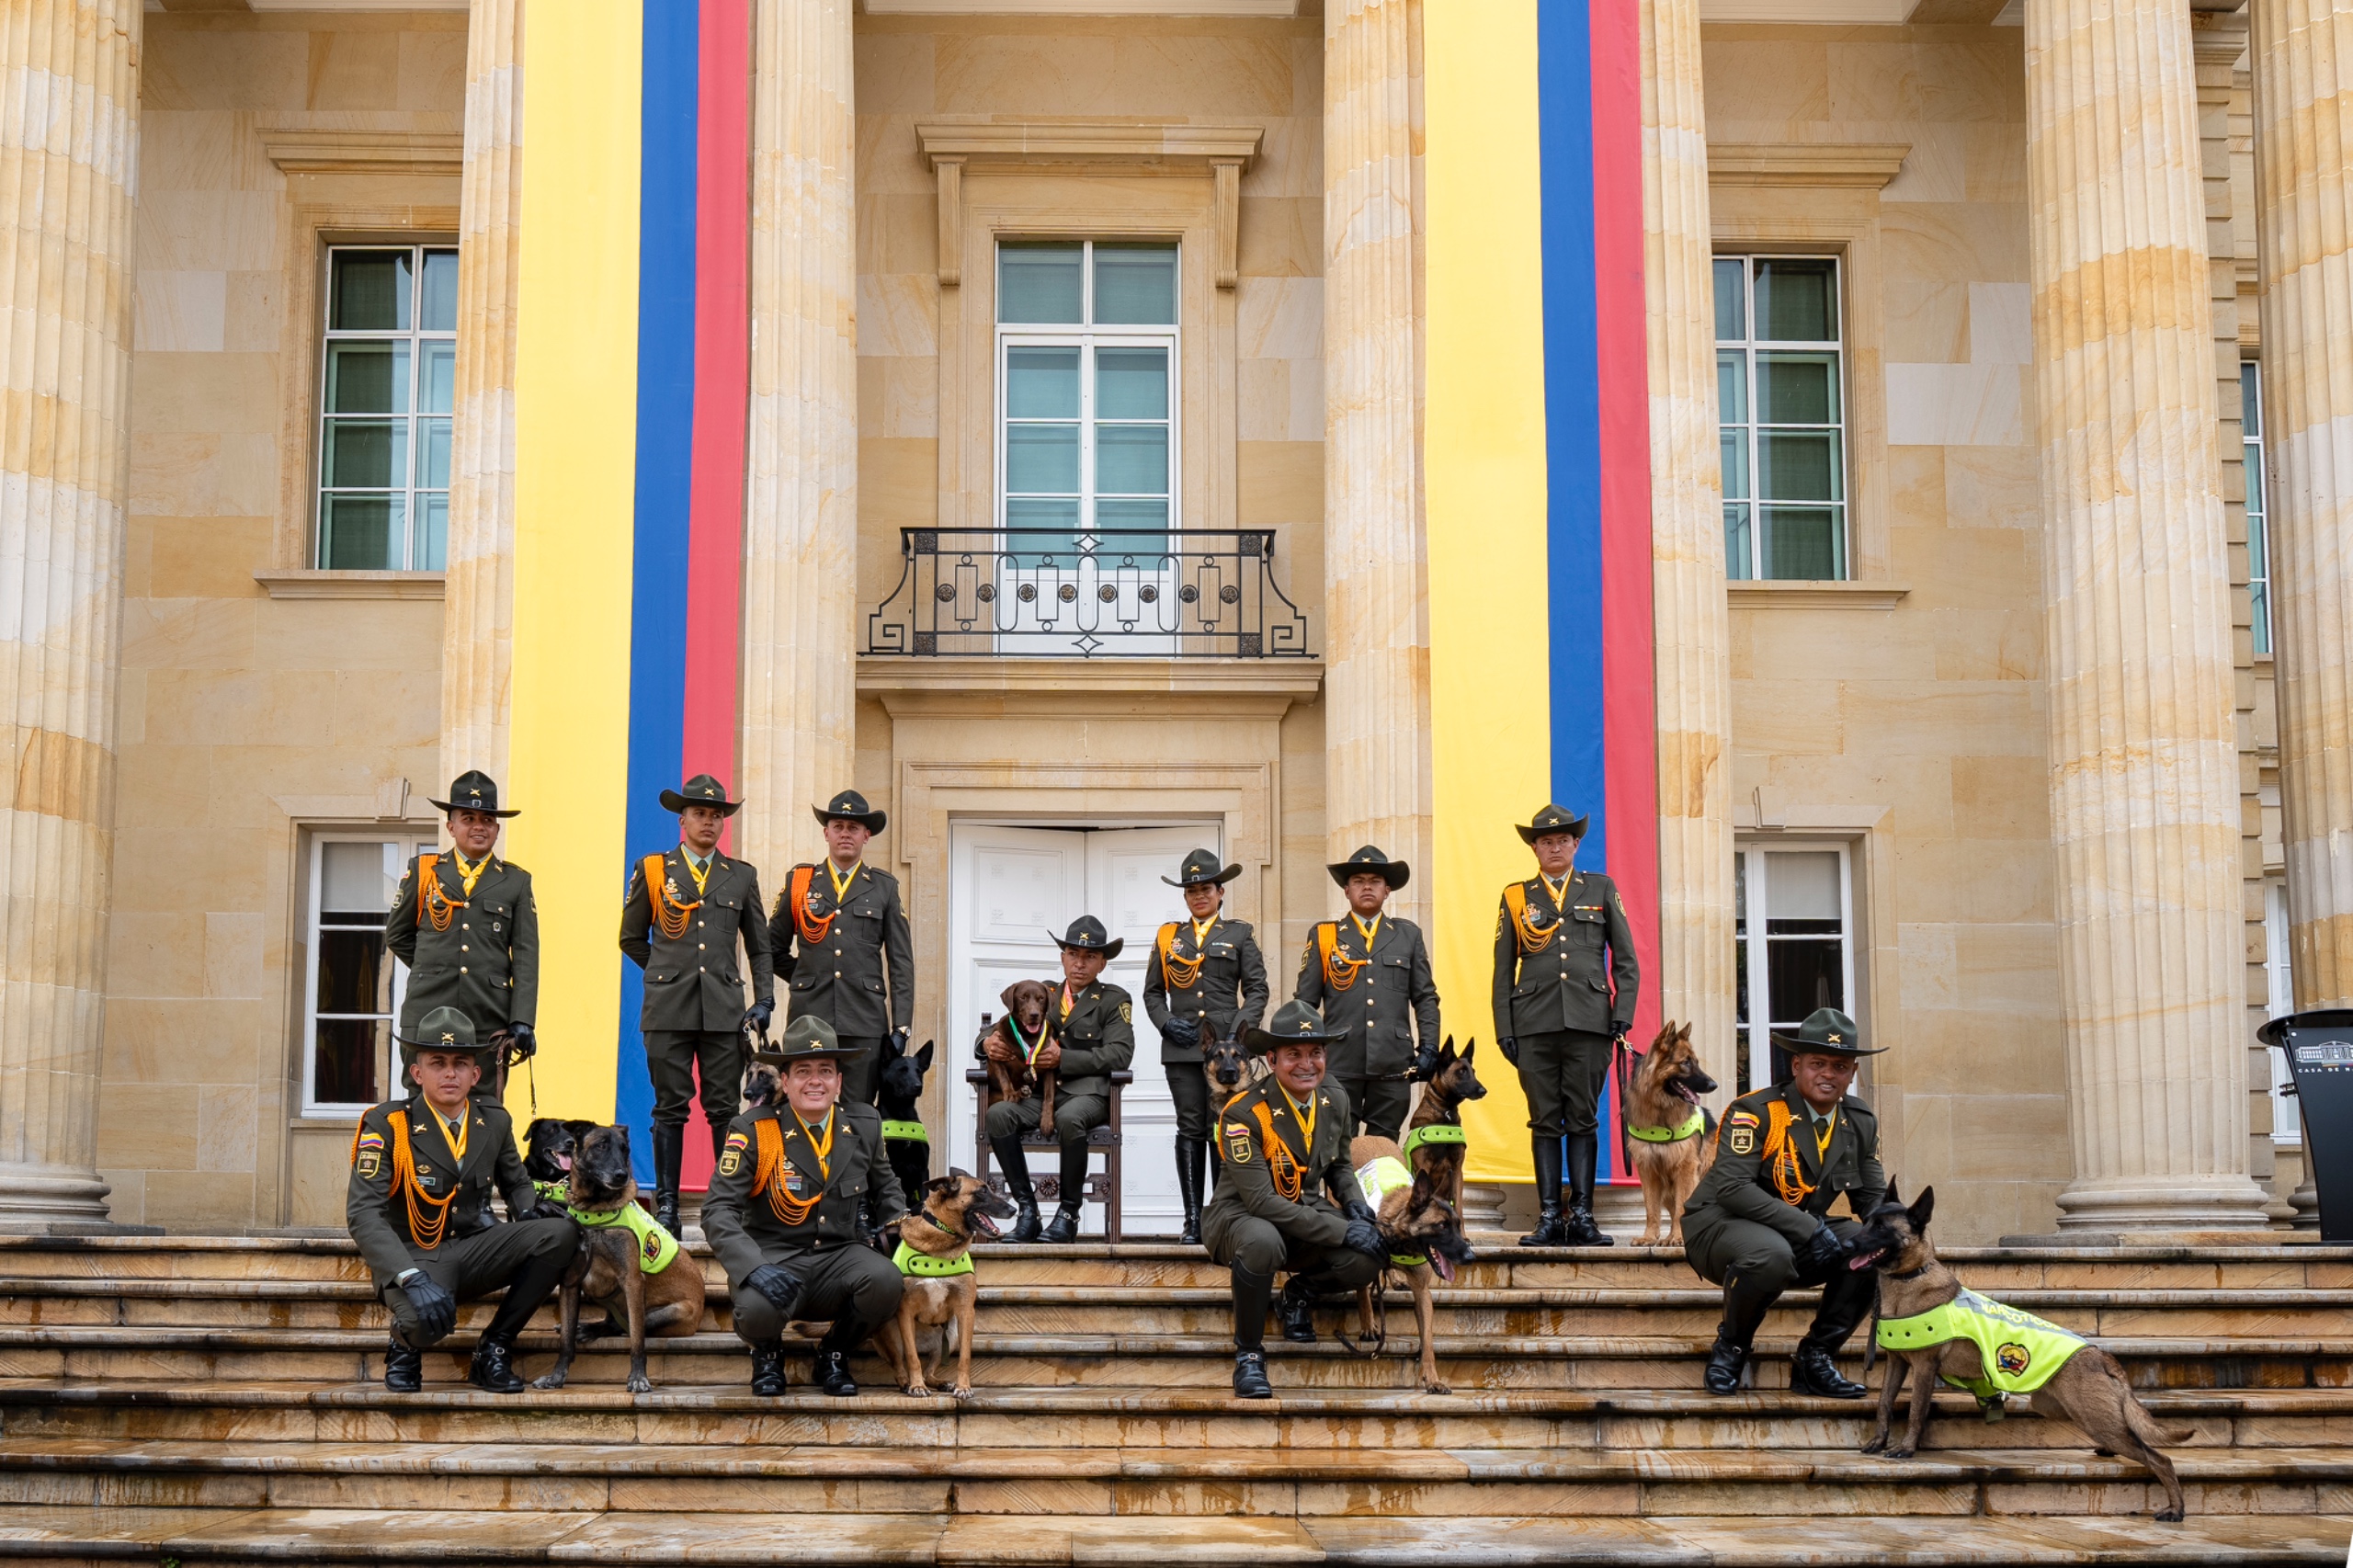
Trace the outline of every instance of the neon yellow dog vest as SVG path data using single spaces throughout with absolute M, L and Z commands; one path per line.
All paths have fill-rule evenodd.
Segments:
M 542 1182 L 533 1184 L 544 1199 L 564 1205 L 575 1222 L 588 1228 L 622 1227 L 631 1232 L 637 1239 L 642 1273 L 661 1273 L 678 1256 L 681 1249 L 676 1239 L 634 1201 L 610 1212 L 584 1211 L 569 1205 L 565 1183 Z
M 902 1275 L 921 1278 L 952 1278 L 974 1273 L 975 1269 L 969 1250 L 951 1259 L 944 1259 L 916 1251 L 906 1241 L 901 1241 L 892 1261 Z
M 2085 1338 L 2040 1318 L 1964 1290 L 1956 1300 L 1925 1313 L 1901 1318 L 1881 1318 L 1877 1326 L 1877 1344 L 1890 1352 L 1915 1352 L 1958 1340 L 1968 1340 L 1978 1347 L 1983 1369 L 1981 1376 L 1971 1381 L 1947 1376 L 1942 1381 L 1974 1394 L 1982 1403 L 2001 1395 L 2031 1393 L 2046 1383 L 2071 1357 L 2088 1343 Z
M 1358 1187 L 1367 1203 L 1378 1212 L 1386 1193 L 1411 1189 L 1414 1177 L 1402 1160 L 1394 1156 L 1381 1155 L 1358 1169 L 1356 1173 Z M 1392 1255 L 1389 1262 L 1399 1267 L 1425 1267 L 1428 1260 L 1426 1256 L 1402 1256 Z

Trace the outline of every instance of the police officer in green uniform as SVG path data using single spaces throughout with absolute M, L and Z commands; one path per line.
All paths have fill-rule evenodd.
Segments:
M 1148 960 L 1143 994 L 1147 1014 L 1160 1035 L 1160 1053 L 1176 1111 L 1175 1161 L 1184 1216 L 1180 1242 L 1198 1244 L 1211 1128 L 1211 1091 L 1204 1069 L 1204 1045 L 1259 1025 L 1271 994 L 1264 962 L 1249 924 L 1222 917 L 1224 886 L 1243 871 L 1209 849 L 1195 849 L 1185 858 L 1177 879 L 1161 879 L 1182 892 L 1190 918 L 1162 926 Z
M 702 1211 L 703 1230 L 729 1278 L 735 1332 L 752 1347 L 752 1392 L 773 1396 L 784 1392 L 782 1334 L 792 1318 L 831 1323 L 815 1356 L 815 1380 L 826 1394 L 845 1397 L 858 1392 L 847 1365 L 850 1349 L 896 1315 L 903 1293 L 902 1275 L 886 1256 L 860 1241 L 860 1217 L 869 1202 L 881 1224 L 895 1223 L 905 1212 L 904 1199 L 885 1152 L 878 1110 L 840 1097 L 840 1062 L 850 1053 L 823 1019 L 806 1017 L 789 1023 L 779 1050 L 755 1051 L 755 1059 L 780 1068 L 782 1103 L 759 1107 L 731 1123 Z
M 1385 1262 L 1373 1211 L 1362 1197 L 1349 1156 L 1354 1122 L 1346 1094 L 1326 1083 L 1326 1048 L 1346 1039 L 1307 1004 L 1292 1000 L 1278 1008 L 1267 1029 L 1250 1029 L 1245 1041 L 1254 1052 L 1271 1052 L 1273 1073 L 1222 1108 L 1217 1126 L 1224 1176 L 1204 1218 L 1205 1242 L 1212 1259 L 1230 1267 L 1236 1355 L 1233 1384 L 1236 1398 L 1262 1399 L 1273 1396 L 1265 1369 L 1264 1330 L 1275 1273 L 1290 1271 L 1280 1301 L 1284 1338 L 1299 1344 L 1316 1340 L 1312 1311 L 1315 1298 L 1352 1292 L 1371 1282 Z
M 1631 1028 L 1640 978 L 1631 931 L 1614 884 L 1605 874 L 1574 871 L 1574 857 L 1589 821 L 1549 803 L 1517 832 L 1535 853 L 1540 874 L 1505 888 L 1495 932 L 1493 993 L 1494 1023 L 1502 1052 L 1518 1069 L 1529 1108 L 1540 1212 L 1539 1224 L 1521 1245 L 1612 1245 L 1592 1217 L 1598 1148 L 1597 1108 L 1616 1042 Z M 1565 1218 L 1561 1204 L 1564 1135 L 1570 1198 Z
M 915 1000 L 912 934 L 894 876 L 862 863 L 863 849 L 887 825 L 887 813 L 871 808 L 858 790 L 845 790 L 813 812 L 824 828 L 828 852 L 824 862 L 794 866 L 776 903 L 767 934 L 778 977 L 788 984 L 788 1021 L 812 1016 L 830 1023 L 844 1049 L 856 1051 L 843 1064 L 845 1099 L 872 1105 L 881 1062 L 904 1051 Z
M 1096 917 L 1083 915 L 1058 938 L 1065 980 L 1048 1004 L 1051 1037 L 1033 1058 L 1033 1067 L 1058 1071 L 1054 1131 L 1060 1146 L 1059 1200 L 1054 1218 L 1040 1235 L 1039 1212 L 1022 1140 L 1042 1124 L 1041 1099 L 998 1100 L 989 1107 L 984 1130 L 1018 1210 L 1012 1242 L 1071 1243 L 1078 1237 L 1088 1165 L 1088 1134 L 1108 1121 L 1111 1074 L 1130 1067 L 1135 1048 L 1131 999 L 1122 987 L 1100 980 L 1102 970 L 1124 948 Z M 1011 1062 L 1014 1049 L 991 1033 L 976 1052 L 983 1060 Z
M 1409 1078 L 1435 1072 L 1440 1037 L 1439 1003 L 1427 949 L 1417 925 L 1382 913 L 1390 893 L 1406 885 L 1411 868 L 1370 844 L 1326 869 L 1349 900 L 1349 915 L 1313 926 L 1302 953 L 1295 992 L 1297 999 L 1317 1008 L 1347 1038 L 1330 1051 L 1332 1081 L 1345 1092 L 1365 1133 L 1394 1141 L 1400 1136 L 1408 1109 Z
M 449 1006 L 461 1012 L 492 1047 L 504 1032 L 504 1054 L 494 1050 L 482 1095 L 500 1099 L 506 1065 L 529 1060 L 537 1050 L 534 1029 L 539 972 L 539 938 L 531 874 L 494 853 L 501 822 L 520 812 L 500 807 L 496 783 L 482 771 L 469 770 L 452 781 L 448 799 L 430 801 L 445 813 L 452 848 L 411 857 L 385 920 L 386 947 L 410 970 L 395 1035 L 414 1039 L 426 1013 Z
M 1790 1078 L 1733 1101 L 1717 1128 L 1717 1156 L 1683 1211 L 1687 1256 L 1696 1272 L 1724 1290 L 1723 1316 L 1707 1363 L 1705 1386 L 1720 1395 L 1736 1392 L 1758 1326 L 1774 1301 L 1790 1287 L 1821 1286 L 1821 1307 L 1792 1358 L 1790 1386 L 1797 1392 L 1843 1399 L 1861 1399 L 1867 1390 L 1838 1373 L 1834 1357 L 1873 1305 L 1876 1278 L 1870 1270 L 1848 1268 L 1848 1240 L 1881 1200 L 1888 1185 L 1879 1161 L 1877 1122 L 1868 1105 L 1847 1093 L 1860 1058 L 1884 1048 L 1865 1049 L 1851 1017 L 1825 1007 L 1812 1014 L 1793 1035 L 1774 1034 L 1773 1042 L 1790 1052 Z M 1853 1220 L 1831 1221 L 1826 1210 L 1843 1192 Z
M 502 1106 L 472 1096 L 492 1048 L 480 1045 L 466 1016 L 446 1006 L 428 1012 L 403 1040 L 404 1075 L 411 1085 L 408 1097 L 378 1105 L 363 1115 L 353 1142 L 347 1202 L 347 1225 L 394 1322 L 385 1357 L 384 1386 L 392 1392 L 415 1392 L 421 1388 L 422 1351 L 453 1331 L 459 1304 L 504 1290 L 505 1298 L 475 1345 L 469 1381 L 487 1392 L 515 1394 L 526 1387 L 511 1367 L 515 1338 L 560 1281 L 574 1254 L 579 1231 L 568 1215 L 542 1207 L 516 1150 L 511 1119 Z M 510 1220 L 498 1223 L 489 1204 L 494 1190 L 505 1196 Z
M 640 1021 L 654 1096 L 653 1118 L 656 1221 L 676 1234 L 685 1133 L 699 1074 L 700 1101 L 717 1160 L 726 1129 L 741 1104 L 744 1028 L 764 1032 L 773 1010 L 773 980 L 756 869 L 718 850 L 722 826 L 741 806 L 712 776 L 702 774 L 659 796 L 663 809 L 678 813 L 681 841 L 665 853 L 648 855 L 633 864 L 620 931 L 620 948 L 644 973 Z M 737 960 L 739 938 L 755 1000 L 747 1010 Z

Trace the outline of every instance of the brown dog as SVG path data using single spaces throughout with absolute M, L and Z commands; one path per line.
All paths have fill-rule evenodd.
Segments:
M 929 1270 L 954 1267 L 968 1259 L 973 1241 L 997 1239 L 1000 1233 L 993 1220 L 1013 1216 L 1013 1205 L 977 1178 L 957 1168 L 926 1185 L 921 1210 L 904 1218 L 900 1226 L 904 1288 L 894 1328 L 877 1334 L 875 1342 L 903 1389 L 910 1395 L 924 1396 L 930 1392 L 926 1377 L 938 1380 L 952 1331 L 958 1358 L 955 1377 L 945 1392 L 959 1399 L 970 1397 L 970 1371 L 977 1299 L 977 1275 L 970 1270 L 945 1275 Z
M 651 1392 L 644 1344 L 649 1334 L 665 1337 L 690 1335 L 699 1330 L 705 1305 L 705 1280 L 699 1263 L 680 1246 L 659 1273 L 645 1273 L 648 1258 L 636 1233 L 623 1223 L 582 1223 L 580 1245 L 560 1285 L 561 1347 L 556 1366 L 532 1384 L 540 1390 L 563 1388 L 580 1340 L 627 1331 L 631 1346 L 630 1392 Z M 616 1214 L 635 1203 L 636 1194 L 626 1127 L 591 1125 L 583 1130 L 566 1128 L 573 1140 L 564 1204 L 575 1217 Z M 583 1296 L 606 1311 L 608 1321 L 583 1333 L 578 1323 Z
M 1230 1101 L 1272 1072 L 1265 1057 L 1245 1051 L 1241 1042 L 1238 1022 L 1233 1038 L 1204 1040 L 1202 1044 L 1203 1068 L 1209 1085 L 1211 1103 L 1221 1111 Z
M 1462 1103 L 1485 1096 L 1486 1089 L 1478 1079 L 1472 1061 L 1476 1046 L 1475 1039 L 1457 1055 L 1451 1037 L 1448 1037 L 1439 1050 L 1435 1072 L 1424 1085 L 1407 1126 L 1406 1145 L 1411 1148 L 1410 1164 L 1416 1176 L 1427 1173 L 1437 1191 L 1460 1214 L 1467 1145 L 1459 1140 Z M 1415 1136 L 1427 1127 L 1456 1130 L 1443 1141 L 1424 1142 Z
M 1625 1085 L 1625 1110 L 1634 1168 L 1642 1185 L 1645 1208 L 1645 1225 L 1636 1245 L 1682 1244 L 1682 1210 L 1714 1158 L 1714 1141 L 1705 1135 L 1711 1123 L 1700 1107 L 1699 1096 L 1716 1090 L 1716 1081 L 1702 1069 L 1691 1042 L 1690 1025 L 1677 1026 L 1670 1020 L 1664 1025 L 1646 1053 L 1639 1058 Z
M 1415 1171 L 1408 1181 L 1392 1180 L 1384 1186 L 1375 1206 L 1377 1232 L 1390 1257 L 1382 1288 L 1404 1288 L 1411 1291 L 1420 1346 L 1419 1376 L 1424 1392 L 1443 1394 L 1451 1391 L 1438 1377 L 1435 1349 L 1433 1281 L 1452 1283 L 1456 1266 L 1472 1260 L 1474 1255 L 1461 1233 L 1458 1212 L 1428 1171 Z M 1362 1187 L 1377 1161 L 1389 1161 L 1392 1178 L 1404 1168 L 1398 1144 L 1385 1139 L 1361 1135 L 1350 1142 L 1350 1160 Z M 1358 1306 L 1363 1342 L 1378 1346 L 1382 1332 L 1371 1286 L 1359 1290 Z
M 1880 1320 L 1912 1319 L 1963 1299 L 2016 1339 L 1995 1348 L 2006 1371 L 2024 1373 L 2035 1354 L 2050 1354 L 2034 1334 L 2010 1324 L 2023 1315 L 1966 1292 L 1955 1274 L 1939 1261 L 1925 1233 L 1934 1207 L 1932 1187 L 1907 1209 L 1891 1180 L 1886 1196 L 1849 1244 L 1848 1267 L 1874 1267 L 1880 1272 Z M 2166 1433 L 2133 1393 L 2119 1363 L 2097 1346 L 2076 1346 L 2030 1396 L 2033 1413 L 2066 1421 L 2086 1434 L 2097 1452 L 2135 1460 L 2154 1473 L 2166 1494 L 2167 1506 L 2154 1517 L 2170 1523 L 2185 1517 L 2185 1496 L 2174 1466 L 2155 1445 L 2188 1441 L 2189 1431 Z M 1946 1339 L 1916 1351 L 1890 1348 L 1874 1434 L 1861 1450 L 1903 1460 L 1915 1453 L 1926 1434 L 1934 1392 L 1940 1378 L 1962 1382 L 1984 1377 L 1984 1357 L 1973 1339 Z M 1908 1428 L 1901 1444 L 1890 1445 L 1890 1432 L 1899 1392 L 1908 1373 L 1915 1382 Z
M 1055 1101 L 1058 1074 L 1054 1069 L 1035 1070 L 1028 1060 L 1052 1037 L 1051 987 L 1041 982 L 1026 980 L 1014 982 L 1000 995 L 1006 1015 L 982 1029 L 978 1043 L 984 1048 L 992 1040 L 1006 1045 L 1015 1057 L 1011 1062 L 987 1061 L 994 1099 L 1017 1100 L 1029 1098 L 1034 1085 L 1041 1096 L 1039 1135 L 1051 1139 L 1055 1130 Z

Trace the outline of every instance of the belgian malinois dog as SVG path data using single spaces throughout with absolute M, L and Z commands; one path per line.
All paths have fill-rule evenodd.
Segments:
M 977 1274 L 970 1272 L 942 1277 L 907 1274 L 896 1323 L 876 1335 L 875 1342 L 905 1393 L 920 1397 L 931 1392 L 926 1379 L 938 1379 L 952 1331 L 958 1358 L 955 1377 L 945 1392 L 959 1399 L 968 1398 L 977 1298 Z M 949 1265 L 967 1256 L 973 1241 L 996 1240 L 1001 1233 L 993 1220 L 1012 1217 L 1015 1206 L 983 1182 L 958 1168 L 921 1187 L 923 1206 L 900 1222 L 900 1241 L 914 1253 Z
M 631 1362 L 627 1388 L 633 1393 L 652 1392 L 647 1373 L 645 1342 L 649 1334 L 670 1338 L 698 1333 L 705 1307 L 705 1280 L 699 1262 L 682 1248 L 666 1267 L 653 1275 L 643 1271 L 647 1258 L 634 1232 L 622 1223 L 581 1226 L 581 1243 L 560 1286 L 561 1347 L 556 1366 L 532 1384 L 540 1390 L 563 1388 L 580 1340 L 627 1331 Z M 578 1134 L 571 1155 L 566 1204 L 575 1214 L 608 1214 L 634 1203 L 637 1196 L 626 1127 L 592 1125 Z M 583 1296 L 607 1312 L 606 1322 L 583 1333 L 578 1321 Z
M 1029 1098 L 1034 1087 L 1041 1098 L 1039 1136 L 1051 1139 L 1055 1131 L 1055 1103 L 1058 1074 L 1054 1069 L 1034 1070 L 1028 1059 L 1051 1037 L 1051 987 L 1040 981 L 1027 980 L 1014 982 L 1001 994 L 1000 1001 L 1006 1010 L 1003 1017 L 983 1028 L 977 1043 L 984 1048 L 993 1040 L 1005 1043 L 1015 1055 L 1011 1062 L 986 1061 L 993 1100 L 1019 1100 Z
M 1407 1126 L 1407 1132 L 1427 1126 L 1461 1127 L 1462 1103 L 1483 1097 L 1487 1091 L 1477 1076 L 1472 1061 L 1477 1045 L 1474 1038 L 1458 1055 L 1450 1035 L 1439 1049 L 1435 1074 L 1425 1083 Z M 1417 1176 L 1427 1172 L 1437 1191 L 1460 1214 L 1466 1145 L 1456 1142 L 1416 1146 L 1410 1164 Z
M 1461 1233 L 1458 1212 L 1428 1171 L 1415 1172 L 1410 1187 L 1385 1192 L 1376 1210 L 1376 1228 L 1389 1258 L 1383 1288 L 1404 1288 L 1411 1291 L 1420 1345 L 1419 1375 L 1424 1392 L 1443 1394 L 1451 1391 L 1438 1377 L 1434 1340 L 1433 1281 L 1452 1283 L 1456 1266 L 1471 1261 L 1475 1255 Z M 1359 1171 L 1381 1157 L 1401 1160 L 1399 1145 L 1386 1139 L 1360 1135 L 1350 1142 L 1350 1164 Z M 1359 1290 L 1358 1306 L 1363 1342 L 1377 1345 L 1381 1334 L 1371 1285 Z
M 2153 1471 L 2167 1494 L 2167 1506 L 2154 1517 L 2167 1522 L 2182 1520 L 2187 1505 L 2174 1465 L 2155 1445 L 2188 1441 L 2189 1431 L 2165 1432 L 2134 1395 L 2119 1363 L 2097 1346 L 2076 1347 L 2029 1400 L 2035 1415 L 2064 1420 L 2086 1434 L 2097 1452 L 2132 1459 Z M 1850 1243 L 1849 1267 L 1874 1267 L 1880 1275 L 1880 1317 L 1893 1319 L 1915 1316 L 1959 1299 L 1964 1290 L 1956 1275 L 1939 1261 L 1925 1233 L 1933 1210 L 1933 1187 L 1906 1208 L 1891 1180 L 1886 1196 Z M 1976 1344 L 1964 1337 L 1913 1351 L 1890 1351 L 1891 1364 L 1883 1381 L 1875 1431 L 1860 1450 L 1903 1460 L 1915 1453 L 1926 1434 L 1934 1391 L 1940 1378 L 1974 1379 L 1984 1375 L 1984 1358 Z M 1890 1444 L 1890 1433 L 1899 1392 L 1907 1374 L 1915 1381 L 1908 1429 L 1900 1444 Z
M 1682 1210 L 1714 1158 L 1714 1141 L 1707 1135 L 1713 1122 L 1700 1108 L 1699 1096 L 1716 1090 L 1716 1081 L 1702 1069 L 1691 1042 L 1689 1024 L 1665 1023 L 1627 1078 L 1625 1113 L 1629 1128 L 1676 1131 L 1698 1111 L 1701 1120 L 1689 1135 L 1667 1142 L 1631 1138 L 1633 1166 L 1642 1185 L 1645 1207 L 1645 1227 L 1636 1245 L 1682 1244 Z

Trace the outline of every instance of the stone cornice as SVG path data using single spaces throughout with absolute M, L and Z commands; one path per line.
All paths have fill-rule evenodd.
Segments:
M 255 579 L 273 599 L 351 599 L 358 598 L 438 600 L 445 597 L 445 575 L 440 572 L 342 570 L 291 570 L 254 574 Z
M 1311 700 L 1323 685 L 1324 666 L 1320 660 L 1053 659 L 866 656 L 857 661 L 857 693 L 881 701 L 894 717 L 969 717 L 978 713 L 1132 712 L 1140 714 L 1180 710 L 1199 716 L 1277 717 L 1295 704 Z
M 256 131 L 273 165 L 287 174 L 369 174 L 459 176 L 463 166 L 463 135 L 459 132 L 443 133 L 261 126 Z
M 1736 608 L 1784 608 L 1891 610 L 1910 592 L 1908 585 L 1878 581 L 1809 581 L 1745 580 L 1727 583 L 1729 605 Z
M 1879 190 L 1895 177 L 1911 149 L 1908 143 L 1782 143 L 1711 142 L 1708 148 L 1708 169 L 1711 185 L 1763 187 L 1841 187 Z

